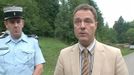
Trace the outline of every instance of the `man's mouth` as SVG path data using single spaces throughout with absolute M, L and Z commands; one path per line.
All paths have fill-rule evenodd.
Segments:
M 78 33 L 82 36 L 85 36 L 87 34 L 83 32 Z

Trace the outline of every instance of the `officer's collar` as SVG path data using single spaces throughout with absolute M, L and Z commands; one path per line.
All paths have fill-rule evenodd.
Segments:
M 28 42 L 27 37 L 22 31 L 22 33 L 21 37 L 17 40 L 21 41 Z M 5 43 L 7 43 L 14 40 L 12 39 L 11 35 L 7 36 L 5 39 Z
M 21 40 L 25 42 L 28 42 L 27 38 L 29 38 L 23 33 L 22 32 Z

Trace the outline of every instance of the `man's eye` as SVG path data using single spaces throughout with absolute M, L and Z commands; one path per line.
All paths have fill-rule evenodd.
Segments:
M 93 21 L 88 19 L 84 20 L 85 23 L 93 23 Z
M 79 20 L 75 20 L 75 22 L 76 24 L 82 22 Z

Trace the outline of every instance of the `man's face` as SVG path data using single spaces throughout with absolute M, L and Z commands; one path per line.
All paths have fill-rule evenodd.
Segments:
M 74 23 L 73 21 L 74 25 L 74 31 L 75 35 L 81 44 L 86 47 L 93 41 L 95 34 L 95 33 L 97 26 L 97 22 L 95 20 L 94 16 L 90 10 L 78 10 L 74 15 L 74 19 L 73 17 Z
M 4 21 L 4 23 L 6 27 L 10 32 L 11 36 L 15 39 L 16 39 L 20 38 L 22 31 L 23 26 L 24 28 L 24 23 L 23 19 L 19 18 L 17 19 L 11 19 Z

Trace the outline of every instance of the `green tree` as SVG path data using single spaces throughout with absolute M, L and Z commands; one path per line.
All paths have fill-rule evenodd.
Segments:
M 43 18 L 41 25 L 44 25 L 39 28 L 43 27 L 45 31 L 42 33 L 46 36 L 54 36 L 54 32 L 55 28 L 54 22 L 57 14 L 59 11 L 59 1 L 57 0 L 36 0 L 36 1 L 38 4 L 39 11 L 39 15 L 41 18 L 42 20 Z M 43 22 L 44 20 L 44 24 Z
M 127 38 L 128 42 L 129 43 L 133 43 L 134 41 L 134 28 L 130 28 L 126 33 Z
M 121 15 L 118 20 L 119 21 L 116 21 L 113 27 L 115 31 L 116 31 L 118 36 L 117 37 L 118 42 L 121 43 L 125 43 L 126 41 L 125 33 L 128 29 L 128 25 L 126 21 L 125 23 L 125 21 Z
M 109 28 L 108 23 L 106 23 L 102 28 L 102 30 L 100 30 L 104 33 L 100 35 L 104 36 L 100 38 L 102 39 L 100 40 L 104 40 L 102 42 L 106 43 L 107 44 L 116 43 L 117 42 L 117 38 L 115 37 L 117 37 L 117 33 L 116 32 L 113 28 Z M 98 37 L 98 39 L 99 39 L 99 38 Z
M 67 2 L 63 0 L 61 3 L 63 4 L 60 5 L 59 12 L 57 15 L 55 22 L 55 28 L 56 26 L 55 33 L 55 37 L 56 37 L 65 41 L 66 42 L 70 41 L 69 40 L 73 41 L 70 39 L 74 37 L 73 32 L 72 17 L 71 18 L 72 13 L 69 8 L 71 7 L 68 7 L 68 3 Z
M 128 30 L 130 28 L 134 28 L 134 20 L 130 22 L 127 22 L 128 26 Z
M 6 29 L 4 25 L 4 21 L 3 23 L 4 19 L 3 7 L 6 5 L 0 2 L 0 32 L 7 30 Z M 0 0 L 0 1 L 1 1 L 2 0 Z

